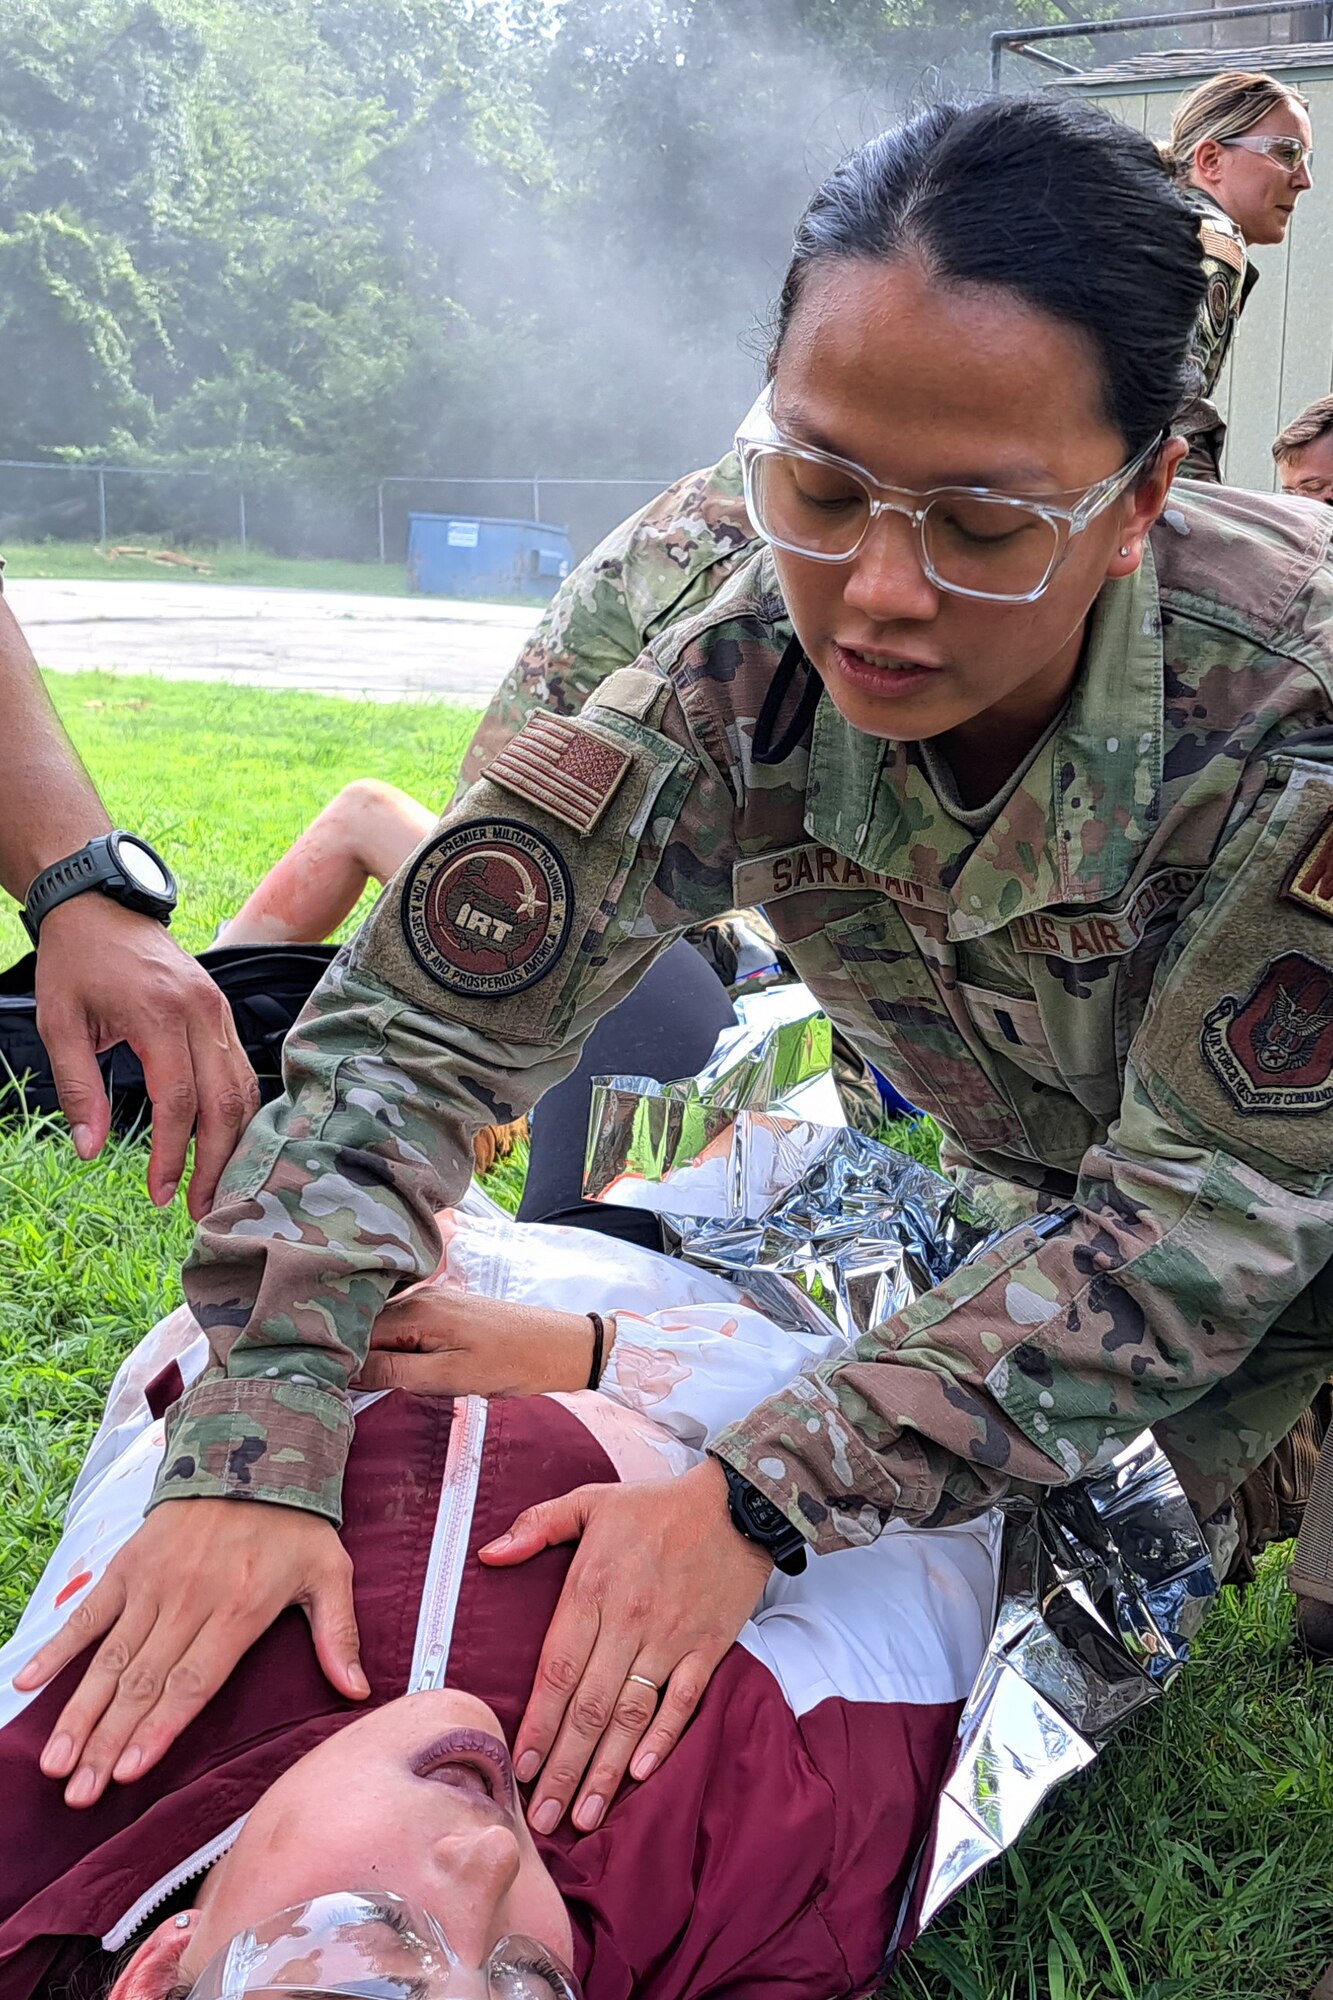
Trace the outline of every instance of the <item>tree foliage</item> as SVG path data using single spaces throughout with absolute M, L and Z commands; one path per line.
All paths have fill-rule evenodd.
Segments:
M 303 470 L 331 493 L 353 493 L 384 472 L 671 473 L 720 449 L 754 390 L 758 323 L 779 282 L 793 222 L 813 182 L 842 150 L 950 74 L 977 80 L 988 19 L 967 20 L 965 0 L 395 0 L 35 0 L 10 0 L 0 81 L 0 455 L 43 458 L 84 454 Z

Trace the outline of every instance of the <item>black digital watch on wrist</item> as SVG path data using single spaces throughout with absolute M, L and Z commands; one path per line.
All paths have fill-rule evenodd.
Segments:
M 721 1466 L 727 1481 L 729 1511 L 732 1524 L 744 1537 L 765 1549 L 778 1569 L 788 1575 L 800 1575 L 807 1566 L 807 1541 L 773 1502 L 726 1461 L 711 1454 Z
M 26 903 L 19 912 L 32 943 L 36 945 L 42 920 L 61 903 L 93 889 L 129 909 L 168 924 L 177 902 L 177 884 L 167 864 L 147 842 L 120 829 L 93 839 L 76 852 L 40 872 L 29 887 Z

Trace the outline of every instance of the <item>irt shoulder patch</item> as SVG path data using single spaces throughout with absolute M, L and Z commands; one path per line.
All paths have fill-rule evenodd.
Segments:
M 1221 337 L 1233 315 L 1233 289 L 1226 277 L 1219 273 L 1213 275 L 1208 282 L 1205 299 L 1205 307 L 1214 335 Z
M 595 828 L 624 778 L 630 764 L 630 755 L 566 718 L 538 712 L 519 731 L 485 772 L 487 778 L 585 836 Z
M 472 820 L 450 827 L 419 852 L 406 874 L 401 890 L 403 930 L 413 955 L 424 971 L 446 991 L 469 997 L 501 997 L 521 992 L 549 974 L 564 951 L 570 930 L 573 897 L 568 870 L 552 842 L 535 829 L 508 820 Z

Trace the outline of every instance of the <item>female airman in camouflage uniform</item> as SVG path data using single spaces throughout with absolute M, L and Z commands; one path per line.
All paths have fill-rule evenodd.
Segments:
M 948 1131 L 948 1156 L 1004 1239 L 833 1364 L 761 1405 L 673 1488 L 588 1489 L 536 1510 L 488 1560 L 522 1561 L 550 1541 L 581 1537 L 517 1748 L 541 1826 L 579 1794 L 577 1825 L 593 1825 L 628 1764 L 642 1778 L 670 1748 L 756 1597 L 755 1543 L 730 1525 L 747 1492 L 817 1555 L 873 1538 L 892 1522 L 939 1523 L 1090 1472 L 1151 1423 L 1204 1516 L 1226 1498 L 1308 1403 L 1333 1351 L 1333 669 L 1329 520 L 1284 501 L 1209 489 L 1169 493 L 1184 444 L 1168 438 L 1204 287 L 1195 213 L 1165 179 L 1150 144 L 1087 107 L 1005 98 L 972 109 L 943 105 L 876 139 L 831 176 L 803 218 L 779 313 L 770 382 L 739 438 L 756 545 L 704 480 L 631 531 L 678 565 L 685 593 L 673 612 L 626 588 L 627 626 L 648 642 L 573 715 L 538 708 L 403 869 L 286 1044 L 287 1096 L 256 1119 L 195 1246 L 185 1285 L 217 1363 L 176 1407 L 153 1513 L 36 1674 L 108 1635 L 45 1754 L 52 1776 L 81 1772 L 80 1797 L 154 1758 L 280 1602 L 304 1602 L 341 1686 L 353 1638 L 335 1534 L 350 1422 L 345 1392 L 385 1298 L 438 1260 L 433 1214 L 460 1193 L 475 1127 L 522 1111 L 571 1068 L 588 1031 L 676 935 L 734 904 L 762 903 L 796 966 L 840 1027 Z M 628 1676 L 663 1691 L 647 1733 Z
M 1248 245 L 1278 244 L 1285 236 L 1299 194 L 1311 185 L 1311 131 L 1306 98 L 1263 73 L 1231 72 L 1212 78 L 1181 101 L 1174 114 L 1170 139 L 1162 149 L 1168 168 L 1198 213 L 1207 289 L 1192 343 L 1192 378 L 1188 400 L 1177 416 L 1176 428 L 1190 440 L 1190 451 L 1182 475 L 1220 481 L 1225 423 L 1212 400 L 1241 312 L 1258 275 L 1247 254 Z

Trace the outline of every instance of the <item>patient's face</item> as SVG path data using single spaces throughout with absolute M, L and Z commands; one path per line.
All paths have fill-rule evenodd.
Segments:
M 301 1759 L 258 1801 L 235 1845 L 208 1875 L 177 1977 L 190 1982 L 235 1934 L 283 1907 L 336 1890 L 383 1889 L 414 1899 L 437 1918 L 463 1964 L 480 1966 L 499 1939 L 516 1931 L 545 1945 L 568 1963 L 572 1957 L 570 1925 L 563 1902 L 527 1830 L 499 1723 L 485 1703 L 456 1691 L 409 1695 L 359 1719 Z

